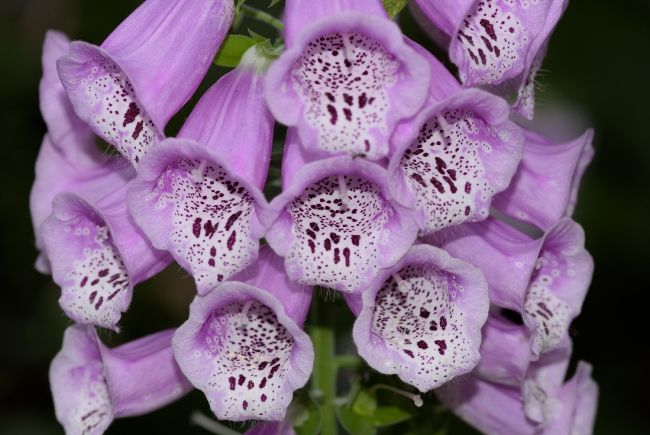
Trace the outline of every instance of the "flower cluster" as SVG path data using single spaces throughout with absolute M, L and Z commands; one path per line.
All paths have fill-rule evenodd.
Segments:
M 308 382 L 314 361 L 314 347 L 303 329 L 315 285 L 341 291 L 356 319 L 352 333 L 359 354 L 377 373 L 394 374 L 423 393 L 433 390 L 444 405 L 486 434 L 589 434 L 593 424 L 598 393 L 587 363 L 581 362 L 573 379 L 564 382 L 571 352 L 570 323 L 579 313 L 594 270 L 581 227 L 571 219 L 581 177 L 593 154 L 591 130 L 572 142 L 557 144 L 511 121 L 511 113 L 533 117 L 533 81 L 551 33 L 567 2 L 559 0 L 413 1 L 410 8 L 445 47 L 459 70 L 462 85 L 434 56 L 402 34 L 379 0 L 286 0 L 283 45 L 270 52 L 267 40 L 245 51 L 236 67 L 204 93 L 176 137 L 165 137 L 164 126 L 195 92 L 231 26 L 236 11 L 232 0 L 146 0 L 99 47 L 49 31 L 44 45 L 40 108 L 48 127 L 37 163 L 31 206 L 39 256 L 35 266 L 61 286 L 60 308 L 77 324 L 69 327 L 49 373 L 57 417 L 68 434 L 101 434 L 116 417 L 139 415 L 164 406 L 194 388 L 201 389 L 219 420 L 267 420 L 249 433 L 294 433 L 286 414 L 295 392 Z M 174 260 L 193 276 L 198 291 L 185 324 L 109 350 L 97 337 L 96 326 L 119 331 L 118 322 L 130 303 L 134 286 L 161 271 Z M 276 120 L 289 127 L 282 157 L 281 193 L 268 203 L 264 195 Z M 94 147 L 95 135 L 114 146 L 120 155 L 108 158 Z M 514 105 L 501 97 L 515 92 Z

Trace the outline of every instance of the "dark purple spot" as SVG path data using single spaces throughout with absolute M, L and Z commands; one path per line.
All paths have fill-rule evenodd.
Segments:
M 192 228 L 192 232 L 196 238 L 199 238 L 200 237 L 201 225 L 201 218 L 196 218 L 193 224 Z
M 500 55 L 500 51 L 498 47 L 496 46 L 494 46 L 494 50 L 496 57 L 499 57 Z
M 353 235 L 351 236 L 351 240 L 354 246 L 359 246 L 360 242 L 360 235 Z
M 471 191 L 471 184 L 470 182 L 466 182 L 464 190 L 465 190 L 465 193 L 469 194 Z
M 244 376 L 240 374 L 238 380 L 238 385 L 241 386 L 243 385 L 246 379 L 245 376 Z
M 102 304 L 104 300 L 102 296 L 100 296 L 100 298 L 96 305 L 95 304 L 95 308 L 97 311 Z
M 210 252 L 210 256 L 215 257 L 216 255 L 216 249 L 215 247 L 211 247 Z
M 412 173 L 411 176 L 414 180 L 424 187 L 426 187 L 426 184 L 423 178 L 417 173 Z
M 264 388 L 267 382 L 267 378 L 265 376 L 260 383 L 259 388 Z
M 96 297 L 97 293 L 97 291 L 95 291 L 91 293 L 89 299 L 91 304 L 93 303 Z
M 430 321 L 429 328 L 430 331 L 436 331 L 438 329 L 437 324 L 434 319 L 433 321 Z
M 124 116 L 123 127 L 135 121 L 136 116 L 140 113 L 140 110 L 136 104 L 137 103 L 131 102 Z
M 335 107 L 331 105 L 329 105 L 328 104 L 327 109 L 331 116 L 330 121 L 332 125 L 335 125 L 337 121 L 338 115 Z
M 139 135 L 143 129 L 143 121 L 141 121 L 136 124 L 133 134 L 132 132 L 132 137 L 134 140 L 138 138 Z
M 331 249 L 331 243 L 330 239 L 325 239 L 324 243 L 324 247 L 326 251 L 332 250 Z
M 443 180 L 447 182 L 449 184 L 450 190 L 452 194 L 457 192 L 457 189 L 455 185 L 452 180 L 448 177 L 447 176 L 443 176 Z
M 433 178 L 430 180 L 433 185 L 441 194 L 445 192 L 444 187 L 441 182 L 434 178 Z
M 315 253 L 316 246 L 313 240 L 309 239 L 308 242 L 308 246 L 310 247 L 312 254 Z
M 276 364 L 279 360 L 279 358 L 275 357 L 277 358 L 275 358 L 269 363 L 272 365 Z
M 421 349 L 423 349 L 423 350 L 428 348 L 428 344 L 425 341 L 421 340 L 417 342 L 417 346 Z
M 344 63 L 347 68 L 350 68 L 352 64 L 351 63 L 347 58 L 346 60 L 345 58 Z
M 353 97 L 345 93 L 344 92 L 343 97 L 344 101 L 350 106 L 352 106 L 354 102 L 354 101 Z
M 80 284 L 80 287 L 84 287 L 88 280 L 88 278 L 86 275 L 82 280 Z
M 249 390 L 253 388 L 254 386 L 254 382 L 250 380 L 249 381 L 247 385 L 247 387 Z
M 227 241 L 227 247 L 229 251 L 232 251 L 234 244 L 236 240 L 236 231 L 233 231 Z
M 510 33 L 514 33 L 514 28 L 512 27 L 510 27 L 509 30 Z
M 218 282 L 222 282 L 223 278 L 223 275 L 221 274 L 219 274 L 217 278 L 218 280 Z
M 107 299 L 109 301 L 113 299 L 122 289 L 121 288 L 117 290 L 108 296 Z
M 337 264 L 340 262 L 340 252 L 339 248 L 335 248 L 334 251 L 334 263 Z
M 436 168 L 441 175 L 445 175 L 446 163 L 439 157 L 435 157 L 436 167 Z
M 452 180 L 456 181 L 456 171 L 453 169 L 448 169 L 447 172 L 451 178 Z
M 376 97 L 372 97 L 368 100 L 368 104 L 370 105 L 374 102 L 375 98 Z
M 425 318 L 425 319 L 429 317 L 430 313 L 430 312 L 423 307 L 420 308 L 420 314 L 419 312 L 420 317 Z
M 262 394 L 261 397 L 261 401 L 264 402 L 267 400 L 267 396 L 264 394 Z
M 225 226 L 225 231 L 231 230 L 230 229 L 236 220 L 241 216 L 242 212 L 241 210 L 231 215 L 228 219 Z
M 103 277 L 107 275 L 108 275 L 109 271 L 109 269 L 104 269 L 100 271 L 99 270 L 98 275 L 99 277 Z
M 470 206 L 466 206 L 464 213 L 465 216 L 469 216 L 470 212 L 471 211 Z
M 273 366 L 270 372 L 268 377 L 269 379 L 273 378 L 274 374 L 279 370 L 280 366 L 278 363 L 277 365 Z
M 116 280 L 120 277 L 120 273 L 115 273 L 117 274 L 112 275 L 108 281 L 108 283 L 111 283 Z
M 439 355 L 444 355 L 447 347 L 445 340 L 434 340 L 435 344 L 439 347 L 438 352 L 441 354 Z
M 493 49 L 492 45 L 488 39 L 483 36 L 481 36 L 481 38 L 483 41 L 487 49 L 491 52 L 493 51 Z
M 96 279 L 91 282 L 91 286 L 92 286 L 96 285 L 99 281 L 99 279 Z
M 481 63 L 484 65 L 486 65 L 486 60 L 487 62 L 486 56 L 482 49 L 479 48 L 478 51 L 479 55 L 481 59 Z
M 443 316 L 441 316 L 440 319 L 440 325 L 443 331 L 445 330 L 447 325 L 447 321 L 445 317 Z
M 268 362 L 265 361 L 265 362 L 260 363 L 258 367 L 258 370 L 263 370 L 267 367 L 268 363 Z
M 311 229 L 307 229 L 306 232 L 307 235 L 313 239 L 316 239 L 316 234 Z
M 346 247 L 346 248 L 343 249 L 343 254 L 345 258 L 345 262 L 347 268 L 348 267 L 350 266 L 350 253 L 351 255 L 350 249 Z
M 477 57 L 476 56 L 472 51 L 468 49 L 468 54 L 469 54 L 471 59 L 478 65 L 479 62 Z
M 340 235 L 339 237 L 336 233 L 332 232 L 331 234 L 330 232 L 330 237 L 334 244 L 338 244 L 340 240 Z
M 328 99 L 332 102 L 335 102 L 335 98 L 334 97 L 331 93 L 327 92 L 325 94 Z
M 316 232 L 320 231 L 319 230 L 319 226 L 315 222 L 311 222 L 310 225 L 311 229 Z
M 205 236 L 211 239 L 212 237 L 215 233 L 217 228 L 218 228 L 218 222 L 216 226 L 212 226 L 211 220 L 208 220 L 204 225 L 203 227 L 205 231 Z
M 365 146 L 365 150 L 366 152 L 370 151 L 371 145 L 369 141 L 367 140 L 364 141 Z
M 472 37 L 465 34 L 461 31 L 458 31 L 459 35 L 463 37 L 473 46 L 473 41 Z
M 343 111 L 345 115 L 347 121 L 351 121 L 352 119 L 352 113 L 350 109 L 348 108 L 343 108 Z
M 492 24 L 489 20 L 485 19 L 481 19 L 479 23 L 485 30 L 488 35 L 493 41 L 497 41 L 497 37 Z M 509 29 L 513 30 L 511 32 L 515 30 L 511 28 Z
M 208 261 L 208 265 L 212 267 L 215 267 L 216 263 L 214 259 L 215 258 L 210 258 Z
M 404 352 L 405 353 L 412 358 L 414 358 L 414 355 L 412 351 L 407 349 L 405 349 Z
M 363 108 L 366 105 L 367 101 L 367 97 L 365 92 L 358 98 L 359 108 Z
M 245 399 L 243 402 L 243 409 L 246 410 L 248 406 L 248 403 Z

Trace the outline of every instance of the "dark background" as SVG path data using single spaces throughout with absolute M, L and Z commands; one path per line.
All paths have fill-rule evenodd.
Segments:
M 602 389 L 595 434 L 648 434 L 650 377 L 647 301 L 650 235 L 650 147 L 648 138 L 650 126 L 650 60 L 650 2 L 646 0 L 573 0 L 552 38 L 537 90 L 537 126 L 550 136 L 565 140 L 576 136 L 590 126 L 596 129 L 595 143 L 596 155 L 584 178 L 575 219 L 585 228 L 588 248 L 596 262 L 595 276 L 581 315 L 573 324 L 575 360 L 582 359 L 594 364 L 594 376 Z M 72 38 L 99 44 L 139 4 L 139 0 L 0 0 L 0 231 L 0 434 L 63 434 L 54 416 L 47 376 L 49 362 L 60 348 L 63 331 L 70 323 L 57 304 L 60 291 L 49 277 L 41 275 L 32 268 L 36 253 L 27 202 L 34 175 L 34 163 L 45 129 L 38 107 L 38 85 L 41 74 L 41 48 L 46 29 L 62 30 Z M 180 325 L 187 318 L 188 304 L 195 294 L 192 278 L 175 265 L 137 288 L 129 312 L 122 317 L 122 334 L 104 334 L 105 341 L 111 346 L 163 329 Z M 210 414 L 203 395 L 195 391 L 174 405 L 147 416 L 116 421 L 107 433 L 208 433 L 187 423 L 190 412 L 196 408 Z M 422 42 L 426 41 L 407 14 L 401 16 L 403 31 Z M 196 98 L 167 126 L 166 133 L 173 136 L 188 113 Z M 238 33 L 249 27 L 267 36 L 276 36 L 271 28 L 246 20 Z M 213 67 L 200 89 L 203 93 L 226 69 Z M 473 433 L 458 422 L 454 423 L 451 434 Z

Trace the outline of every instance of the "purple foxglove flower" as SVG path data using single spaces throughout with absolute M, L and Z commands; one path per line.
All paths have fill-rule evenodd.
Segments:
M 94 144 L 94 136 L 88 126 L 75 115 L 56 70 L 56 60 L 68 53 L 69 39 L 60 32 L 48 31 L 44 42 L 42 62 L 43 68 L 43 77 L 40 84 L 40 94 L 41 112 L 47 125 L 48 132 L 44 138 L 36 163 L 36 176 L 30 197 L 30 208 L 37 247 L 40 252 L 36 264 L 36 269 L 43 273 L 51 273 L 51 268 L 44 248 L 40 230 L 42 224 L 52 211 L 52 199 L 59 193 L 65 191 L 73 191 L 95 201 L 106 195 L 132 177 L 130 168 L 118 167 L 117 162 L 101 154 Z
M 418 228 L 412 218 L 410 210 L 397 203 L 388 192 L 386 172 L 382 166 L 369 161 L 344 155 L 315 161 L 307 160 L 296 131 L 292 128 L 288 130 L 282 166 L 282 181 L 284 192 L 273 200 L 266 218 L 273 222 L 265 238 L 278 254 L 285 257 L 285 266 L 290 279 L 306 285 L 320 285 L 346 292 L 360 292 L 369 285 L 380 269 L 392 266 L 405 254 L 414 242 Z
M 204 295 L 230 276 L 255 262 L 259 247 L 259 240 L 267 229 L 259 222 L 258 213 L 269 206 L 262 192 L 269 167 L 273 132 L 273 119 L 266 107 L 263 91 L 263 74 L 269 62 L 252 47 L 244 56 L 238 68 L 223 77 L 205 93 L 185 123 L 176 139 L 167 139 L 155 147 L 141 162 L 138 176 L 129 193 L 129 206 L 135 220 L 148 236 L 155 247 L 169 251 L 180 265 L 194 275 L 199 295 Z
M 451 257 L 444 251 L 429 245 L 420 244 L 412 247 L 406 255 L 394 266 L 380 271 L 376 278 L 362 294 L 362 307 L 353 303 L 351 307 L 357 319 L 354 325 L 353 336 L 360 356 L 364 358 L 373 369 L 385 374 L 397 374 L 403 381 L 413 385 L 423 392 L 433 389 L 455 377 L 470 372 L 480 360 L 481 329 L 487 317 L 489 305 L 486 282 L 480 270 L 469 264 Z
M 457 91 L 441 101 L 431 101 L 413 119 L 401 124 L 390 142 L 394 152 L 389 165 L 390 186 L 393 197 L 399 198 L 403 205 L 414 208 L 414 217 L 423 234 L 430 234 L 448 226 L 485 219 L 488 215 L 492 196 L 506 189 L 521 157 L 524 140 L 521 129 L 508 119 L 509 111 L 506 101 L 478 89 Z
M 546 367 L 540 367 L 529 383 L 529 394 L 523 393 L 520 388 L 491 382 L 483 379 L 475 374 L 471 374 L 457 381 L 451 382 L 435 391 L 439 399 L 457 415 L 479 430 L 487 435 L 592 435 L 597 403 L 598 387 L 591 377 L 591 365 L 581 361 L 573 378 L 561 385 L 566 369 L 566 360 L 549 360 Z M 531 418 L 526 408 L 542 400 L 549 414 L 547 419 L 540 423 Z M 534 394 L 537 398 L 531 399 Z
M 142 415 L 163 407 L 188 393 L 193 387 L 180 370 L 174 358 L 171 341 L 174 330 L 162 331 L 111 349 L 106 347 L 99 339 L 94 327 L 75 324 L 65 331 L 63 346 L 52 362 L 49 373 L 57 420 L 64 426 L 67 435 L 101 435 L 115 418 Z
M 81 196 L 71 193 L 63 193 L 56 196 L 53 202 L 53 214 L 43 223 L 42 232 L 45 246 L 52 265 L 54 281 L 63 289 L 59 302 L 65 313 L 76 322 L 101 326 L 119 331 L 117 324 L 122 312 L 126 311 L 131 301 L 133 286 L 149 278 L 164 269 L 173 260 L 168 252 L 155 249 L 131 217 L 127 209 L 125 197 L 129 183 L 124 185 L 94 204 Z
M 249 419 L 281 421 L 296 389 L 300 388 L 309 380 L 314 358 L 313 346 L 307 334 L 301 329 L 307 314 L 313 288 L 292 283 L 284 272 L 282 259 L 266 245 L 261 247 L 258 261 L 252 266 L 239 273 L 205 296 L 197 296 L 191 305 L 189 319 L 177 331 L 173 340 L 174 353 L 181 368 L 193 385 L 205 393 L 212 410 L 219 419 L 238 421 Z
M 548 40 L 554 28 L 566 7 L 567 0 L 546 0 L 515 2 L 504 0 L 416 0 L 415 4 L 410 3 L 415 15 L 425 14 L 439 30 L 433 35 L 442 46 L 448 46 L 450 58 L 458 66 L 461 80 L 466 87 L 484 86 L 489 87 L 500 85 L 499 91 L 503 93 L 518 91 L 518 98 L 513 108 L 515 112 L 532 120 L 534 103 L 534 77 L 544 57 Z
M 577 200 L 577 193 L 581 178 L 594 153 L 591 143 L 593 138 L 593 130 L 588 130 L 585 134 L 574 140 L 563 144 L 556 144 L 531 131 L 525 131 L 526 142 L 522 160 L 508 188 L 503 192 L 495 196 L 492 205 L 501 212 L 516 219 L 535 225 L 543 230 L 547 230 L 564 216 L 571 216 Z
M 284 422 L 261 422 L 255 425 L 247 431 L 246 430 L 245 435 L 296 435 L 291 423 L 282 421 Z
M 442 236 L 443 246 L 450 254 L 481 268 L 488 282 L 490 301 L 495 305 L 517 311 L 522 314 L 524 321 L 532 332 L 531 351 L 536 356 L 549 351 L 568 341 L 568 328 L 570 323 L 579 313 L 593 274 L 593 260 L 584 247 L 584 232 L 578 224 L 566 217 L 549 229 L 541 239 L 534 240 L 495 218 L 489 218 L 481 223 L 465 225 L 454 229 L 455 235 L 449 233 Z
M 227 33 L 234 15 L 233 0 L 147 0 L 113 31 L 100 47 L 80 41 L 70 43 L 70 54 L 57 62 L 60 77 L 77 115 L 107 142 L 113 145 L 136 167 L 139 160 L 155 143 L 163 138 L 163 129 L 169 120 L 192 95 L 207 71 L 221 42 Z
M 399 120 L 414 115 L 424 102 L 430 83 L 430 72 L 426 61 L 406 44 L 399 27 L 389 20 L 380 0 L 359 0 L 355 1 L 329 0 L 315 2 L 310 0 L 287 0 L 285 15 L 285 39 L 287 50 L 271 67 L 266 82 L 266 95 L 270 110 L 279 122 L 297 128 L 302 143 L 306 149 L 317 153 L 362 155 L 371 159 L 380 159 L 388 154 L 388 140 Z

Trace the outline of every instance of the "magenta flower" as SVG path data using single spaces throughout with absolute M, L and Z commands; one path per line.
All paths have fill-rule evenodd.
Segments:
M 177 331 L 173 339 L 174 353 L 181 368 L 193 385 L 205 393 L 212 410 L 219 419 L 238 421 L 253 419 L 279 421 L 283 419 L 294 392 L 306 383 L 311 373 L 314 357 L 312 344 L 307 334 L 301 329 L 308 312 L 312 288 L 290 282 L 283 269 L 282 259 L 267 246 L 262 246 L 257 263 L 225 282 L 216 290 L 204 296 L 197 296 L 190 307 L 190 318 Z
M 56 71 L 56 59 L 68 53 L 69 40 L 63 33 L 48 31 L 44 42 L 42 62 L 43 66 L 43 77 L 40 84 L 40 94 L 41 112 L 49 130 L 44 138 L 36 163 L 36 176 L 30 197 L 30 208 L 37 248 L 41 251 L 36 262 L 36 269 L 43 273 L 51 273 L 51 267 L 45 252 L 40 229 L 42 224 L 52 211 L 52 199 L 59 193 L 66 191 L 76 192 L 94 202 L 106 195 L 133 176 L 131 168 L 120 167 L 115 160 L 102 155 L 94 144 L 94 135 L 88 126 L 75 115 Z
M 53 279 L 63 289 L 59 302 L 66 315 L 77 322 L 119 330 L 116 324 L 119 320 L 122 312 L 126 311 L 130 303 L 134 286 L 158 273 L 171 263 L 172 259 L 167 252 L 155 249 L 137 226 L 128 212 L 126 204 L 127 184 L 93 204 L 79 195 L 68 193 L 59 194 L 53 201 L 53 212 L 43 225 L 42 232 L 45 246 L 52 265 Z
M 346 292 L 360 292 L 369 285 L 380 269 L 392 266 L 406 253 L 416 239 L 417 227 L 411 216 L 411 211 L 397 203 L 389 193 L 385 167 L 369 161 L 345 155 L 314 161 L 307 160 L 295 129 L 289 129 L 282 165 L 282 177 L 283 193 L 271 201 L 271 210 L 264 220 L 274 222 L 265 236 L 268 242 L 278 254 L 285 257 L 285 265 L 289 278 L 302 284 L 319 285 Z
M 480 330 L 487 316 L 489 303 L 487 295 L 487 285 L 480 270 L 462 261 L 452 258 L 444 251 L 428 245 L 415 245 L 395 266 L 382 270 L 362 295 L 347 296 L 351 307 L 357 317 L 352 334 L 359 353 L 373 369 L 385 374 L 397 374 L 403 381 L 413 385 L 423 392 L 436 388 L 455 377 L 469 372 L 475 367 L 481 357 L 478 350 L 481 342 Z
M 466 87 L 485 86 L 498 88 L 499 93 L 506 94 L 516 90 L 518 94 L 513 111 L 532 120 L 534 104 L 534 79 L 544 57 L 548 40 L 566 6 L 567 0 L 546 0 L 515 2 L 503 0 L 472 0 L 450 1 L 416 0 L 415 15 L 422 13 L 437 27 L 436 39 L 443 46 L 448 47 L 451 60 L 458 66 L 461 80 Z
M 234 13 L 234 2 L 225 0 L 183 0 L 172 2 L 161 0 L 147 0 L 111 33 L 100 47 L 80 41 L 70 43 L 70 54 L 57 62 L 60 77 L 77 115 L 84 121 L 103 139 L 114 146 L 135 166 L 146 152 L 157 142 L 164 138 L 163 131 L 167 122 L 192 95 L 208 69 L 221 42 L 229 29 Z
M 52 362 L 50 369 L 50 381 L 57 419 L 64 427 L 67 435 L 101 435 L 115 418 L 142 415 L 160 408 L 180 398 L 191 390 L 192 386 L 181 372 L 174 358 L 171 343 L 174 330 L 166 330 L 128 343 L 112 349 L 107 348 L 98 338 L 94 327 L 73 325 L 66 330 L 62 348 Z
M 361 0 L 353 2 L 333 0 L 315 2 L 306 0 L 287 0 L 285 16 L 285 42 L 288 49 L 270 68 L 266 83 L 267 102 L 271 111 L 279 122 L 296 128 L 304 148 L 318 153 L 362 155 L 371 159 L 380 159 L 388 154 L 388 140 L 399 120 L 414 115 L 424 102 L 430 82 L 430 73 L 425 60 L 406 44 L 399 28 L 387 18 L 385 10 L 379 0 Z
M 260 237 L 264 235 L 266 227 L 260 223 L 258 216 L 268 206 L 262 192 L 268 171 L 273 135 L 273 120 L 264 101 L 262 79 L 269 62 L 252 47 L 245 55 L 239 67 L 222 78 L 199 101 L 176 138 L 163 141 L 144 158 L 139 167 L 139 174 L 129 192 L 129 207 L 138 225 L 142 228 L 156 248 L 168 250 L 178 263 L 194 276 L 199 294 L 204 295 L 235 273 L 254 263 L 257 257 Z

